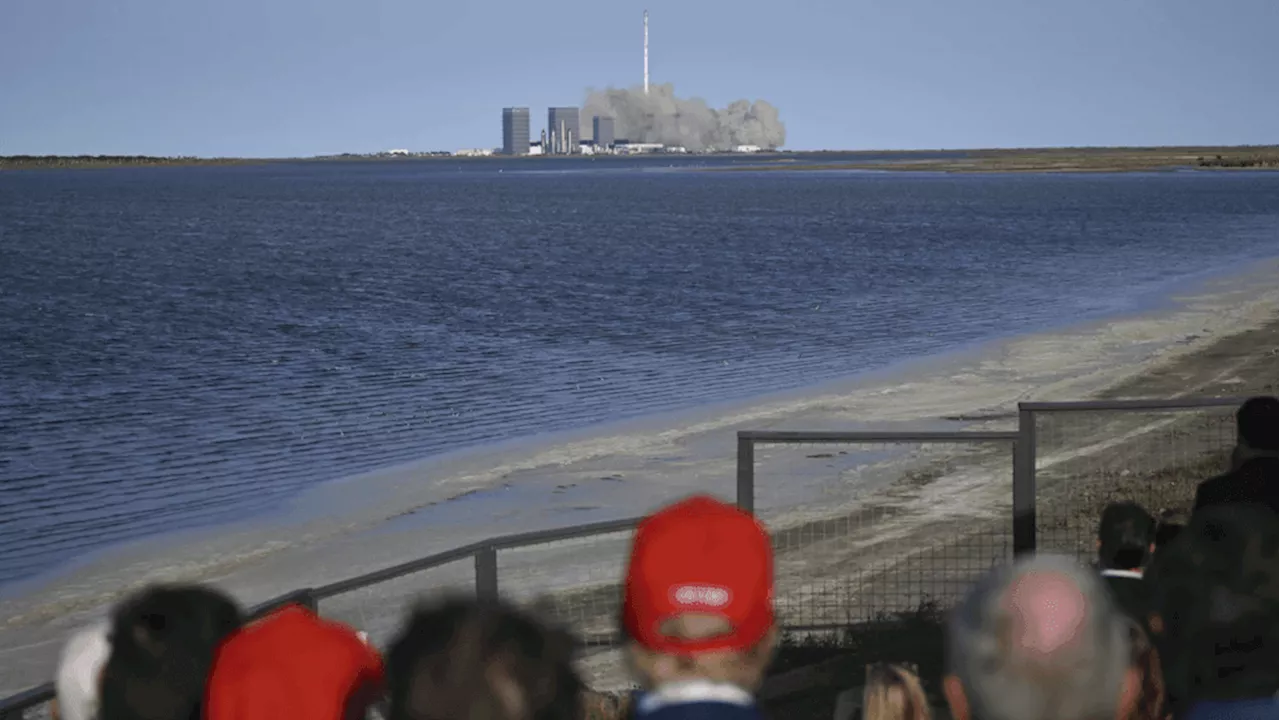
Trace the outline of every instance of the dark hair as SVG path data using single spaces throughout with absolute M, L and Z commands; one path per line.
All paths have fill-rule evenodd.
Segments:
M 1109 503 L 1102 512 L 1098 535 L 1100 543 L 1099 562 L 1104 569 L 1127 569 L 1141 567 L 1147 559 L 1155 534 L 1155 519 L 1137 503 L 1127 502 Z
M 1141 677 L 1141 682 L 1136 711 L 1130 718 L 1145 720 L 1160 720 L 1164 719 L 1165 693 L 1163 673 L 1158 652 L 1151 641 L 1148 631 L 1134 618 L 1126 618 L 1131 645 L 1130 661 Z
M 1185 527 L 1188 517 L 1185 511 L 1173 509 L 1165 509 L 1159 515 L 1154 536 L 1154 542 L 1157 554 L 1165 547 L 1171 543 Z
M 114 610 L 111 625 L 111 652 L 103 673 L 100 718 L 104 720 L 199 720 L 207 680 L 216 650 L 221 641 L 243 624 L 243 616 L 236 603 L 220 592 L 199 586 L 153 586 L 128 598 Z
M 417 609 L 387 654 L 390 720 L 580 720 L 583 685 L 573 666 L 574 641 L 566 632 L 549 628 L 530 616 L 501 602 L 464 599 L 451 599 Z
M 1246 400 L 1236 412 L 1237 435 L 1244 445 L 1256 450 L 1277 451 L 1278 412 L 1280 414 L 1280 407 L 1275 396 L 1258 396 Z
M 1186 526 L 1182 523 L 1176 522 L 1167 522 L 1161 521 L 1157 527 L 1154 538 L 1154 542 L 1157 553 L 1170 544 Z
M 1254 506 L 1225 504 L 1208 507 L 1194 515 L 1184 531 L 1158 555 L 1145 577 L 1151 588 L 1152 610 L 1159 620 L 1156 640 L 1162 660 L 1170 699 L 1183 711 L 1196 701 L 1246 699 L 1275 696 L 1278 684 L 1278 648 L 1277 553 L 1277 517 L 1274 511 Z

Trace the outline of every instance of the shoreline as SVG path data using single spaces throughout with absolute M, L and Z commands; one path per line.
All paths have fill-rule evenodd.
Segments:
M 1019 173 L 1121 173 L 1144 172 L 1275 172 L 1280 166 L 1280 153 L 1275 146 L 1249 146 L 1251 147 L 1070 149 L 974 151 L 957 158 L 920 160 L 906 159 L 884 162 L 834 161 L 817 164 L 803 164 L 798 161 L 779 161 L 772 164 L 723 168 L 706 168 L 705 172 L 787 171 L 792 172 L 921 172 L 963 174 Z
M 1205 171 L 1241 170 L 1274 171 L 1279 166 L 1277 145 L 1226 146 L 1196 146 L 899 150 L 768 151 L 756 154 L 735 153 L 545 156 L 467 156 L 426 153 L 403 156 L 381 154 L 267 158 L 80 155 L 74 156 L 0 156 L 0 172 L 23 170 L 249 166 L 300 163 L 407 163 L 513 161 L 518 162 L 554 162 L 586 158 L 602 161 L 721 159 L 732 158 L 748 161 L 733 167 L 696 169 L 707 172 L 778 171 L 860 171 L 985 173 L 996 172 L 1126 172 L 1186 170 Z M 802 165 L 804 160 L 816 160 L 817 164 Z M 915 159 L 930 155 L 948 158 Z
M 1230 330 L 1250 327 L 1275 314 L 1275 260 L 1256 263 L 1245 282 L 1237 276 L 1216 278 L 1187 298 L 1185 291 L 1167 299 L 1171 307 L 1145 308 L 1067 328 L 1025 335 L 918 362 L 912 368 L 822 384 L 774 398 L 685 415 L 678 426 L 643 418 L 600 438 L 598 428 L 551 447 L 526 447 L 384 470 L 310 491 L 268 527 L 238 527 L 189 532 L 113 551 L 21 597 L 0 602 L 0 685 L 14 691 L 44 680 L 61 637 L 131 587 L 147 580 L 195 579 L 224 587 L 250 603 L 292 588 L 320 584 L 491 536 L 495 524 L 511 532 L 632 515 L 674 495 L 699 488 L 731 496 L 733 454 L 727 440 L 736 429 L 847 429 L 860 423 L 877 429 L 920 428 L 922 423 L 968 425 L 1026 399 L 1084 399 L 1210 346 Z M 404 610 L 396 598 L 356 596 L 357 609 L 333 611 L 366 625 L 380 624 Z M 436 573 L 435 587 L 472 573 L 465 562 L 448 573 Z M 784 499 L 777 484 L 761 488 L 761 508 Z M 830 472 L 803 467 L 819 485 Z M 422 577 L 406 584 L 406 593 L 422 591 Z M 519 505 L 496 517 L 490 513 L 514 501 Z M 468 494 L 468 500 L 440 503 L 443 498 Z M 968 415 L 978 420 L 948 422 L 947 417 Z

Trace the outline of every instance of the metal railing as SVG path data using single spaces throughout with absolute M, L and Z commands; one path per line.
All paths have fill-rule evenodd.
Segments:
M 1163 497 L 1150 484 L 1106 483 L 1135 475 L 1124 463 L 1145 456 L 1155 471 L 1186 475 L 1165 489 L 1175 493 L 1189 483 L 1220 471 L 1234 439 L 1234 410 L 1245 398 L 1191 398 L 1170 400 L 1130 400 L 1019 404 L 1016 431 L 868 432 L 741 431 L 737 437 L 736 500 L 742 508 L 761 515 L 774 533 L 778 556 L 780 617 L 785 627 L 796 631 L 845 625 L 867 615 L 848 603 L 891 578 L 920 576 L 917 584 L 898 582 L 894 600 L 871 610 L 894 611 L 905 603 L 955 599 L 976 574 L 1013 553 L 1034 552 L 1043 538 L 1056 550 L 1080 547 L 1079 537 L 1095 532 L 1096 513 L 1068 523 L 1070 542 L 1061 540 L 1063 523 L 1055 510 L 1042 509 L 1044 500 L 1102 486 L 1098 499 L 1131 499 L 1148 504 Z M 944 498 L 962 500 L 978 478 L 1004 497 L 995 510 L 943 513 L 939 528 L 952 534 L 885 549 L 872 539 L 899 514 L 923 509 L 854 501 L 841 510 L 824 500 L 807 518 L 759 507 L 758 466 L 771 460 L 757 449 L 803 445 L 894 446 L 968 446 L 959 456 L 923 452 L 907 461 L 916 465 L 905 479 Z M 469 585 L 479 598 L 495 598 L 519 590 L 501 579 L 500 554 L 632 531 L 640 517 L 611 521 L 492 538 L 318 587 L 294 591 L 255 608 L 257 615 L 289 602 L 301 602 L 331 614 L 321 603 L 376 586 L 389 586 L 412 575 L 471 560 L 470 582 L 454 578 L 459 587 Z M 602 561 L 613 568 L 596 576 L 595 586 L 565 600 L 561 591 L 557 616 L 574 615 L 568 606 L 590 595 L 597 606 L 573 618 L 584 646 L 612 645 L 625 543 L 618 543 L 622 553 Z M 0 720 L 12 720 L 54 698 L 52 682 L 0 700 Z M 1075 431 L 1074 448 L 1063 443 L 1059 417 L 1086 417 L 1095 416 Z M 1169 439 L 1168 447 L 1145 453 L 1122 452 L 1126 445 L 1150 440 Z M 803 602 L 823 594 L 836 600 L 833 608 L 803 610 Z M 990 483 L 990 474 L 1010 465 L 1007 493 Z M 434 583 L 405 592 L 410 598 L 435 587 Z M 857 451 L 839 456 L 847 464 L 859 462 Z M 822 453 L 806 458 L 836 461 L 835 454 Z M 804 572 L 787 576 L 791 568 L 813 565 Z M 837 486 L 856 497 L 856 486 Z M 833 467 L 837 480 L 848 470 Z
M 1079 402 L 1028 402 L 1019 404 L 1019 442 L 1028 452 L 1016 479 L 1023 487 L 1023 529 L 1034 548 L 1075 554 L 1082 559 L 1094 559 L 1098 516 L 1108 502 L 1132 499 L 1154 513 L 1167 509 L 1189 510 L 1198 482 L 1227 470 L 1236 440 L 1235 411 L 1247 397 L 1083 401 Z
M 39 708 L 52 702 L 56 696 L 56 690 L 53 682 L 49 682 L 0 700 L 0 720 L 23 720 L 25 711 Z M 275 610 L 291 604 L 300 604 L 314 611 L 318 610 L 316 600 L 309 589 L 293 590 L 256 606 L 249 613 L 250 619 L 257 619 Z

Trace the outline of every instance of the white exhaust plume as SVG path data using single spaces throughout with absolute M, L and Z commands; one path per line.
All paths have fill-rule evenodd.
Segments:
M 786 133 L 776 108 L 764 101 L 736 100 L 723 109 L 710 108 L 701 98 L 678 98 L 671 84 L 653 84 L 649 93 L 641 87 L 588 90 L 583 117 L 605 116 L 615 118 L 615 137 L 629 141 L 684 147 L 693 152 L 708 150 L 726 151 L 742 145 L 755 145 L 762 148 L 775 149 L 784 146 Z

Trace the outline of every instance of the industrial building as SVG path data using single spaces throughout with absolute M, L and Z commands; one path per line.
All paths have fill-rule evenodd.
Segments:
M 548 109 L 548 117 L 547 130 L 551 154 L 571 154 L 576 153 L 581 140 L 580 123 L 580 115 L 578 107 L 553 107 Z
M 594 146 L 603 149 L 608 149 L 615 143 L 615 127 L 614 118 L 606 116 L 595 116 L 593 119 L 593 134 Z
M 503 141 L 502 152 L 506 155 L 526 155 L 530 153 L 530 112 L 528 107 L 511 107 L 503 109 Z
M 592 140 L 586 140 L 580 130 L 581 114 L 577 107 L 548 107 L 546 127 L 536 141 L 530 137 L 529 108 L 504 108 L 503 115 L 503 153 L 509 155 L 566 155 L 603 153 L 621 155 L 662 153 L 669 154 L 688 154 L 689 150 L 682 146 L 640 141 L 634 142 L 616 137 L 615 117 L 602 115 L 591 117 Z M 648 13 L 645 9 L 643 17 L 643 86 L 646 96 L 650 91 L 649 72 Z M 710 153 L 727 151 L 748 154 L 761 152 L 766 149 L 752 143 L 727 147 L 721 146 L 697 150 Z M 636 128 L 623 127 L 623 132 L 635 132 Z

